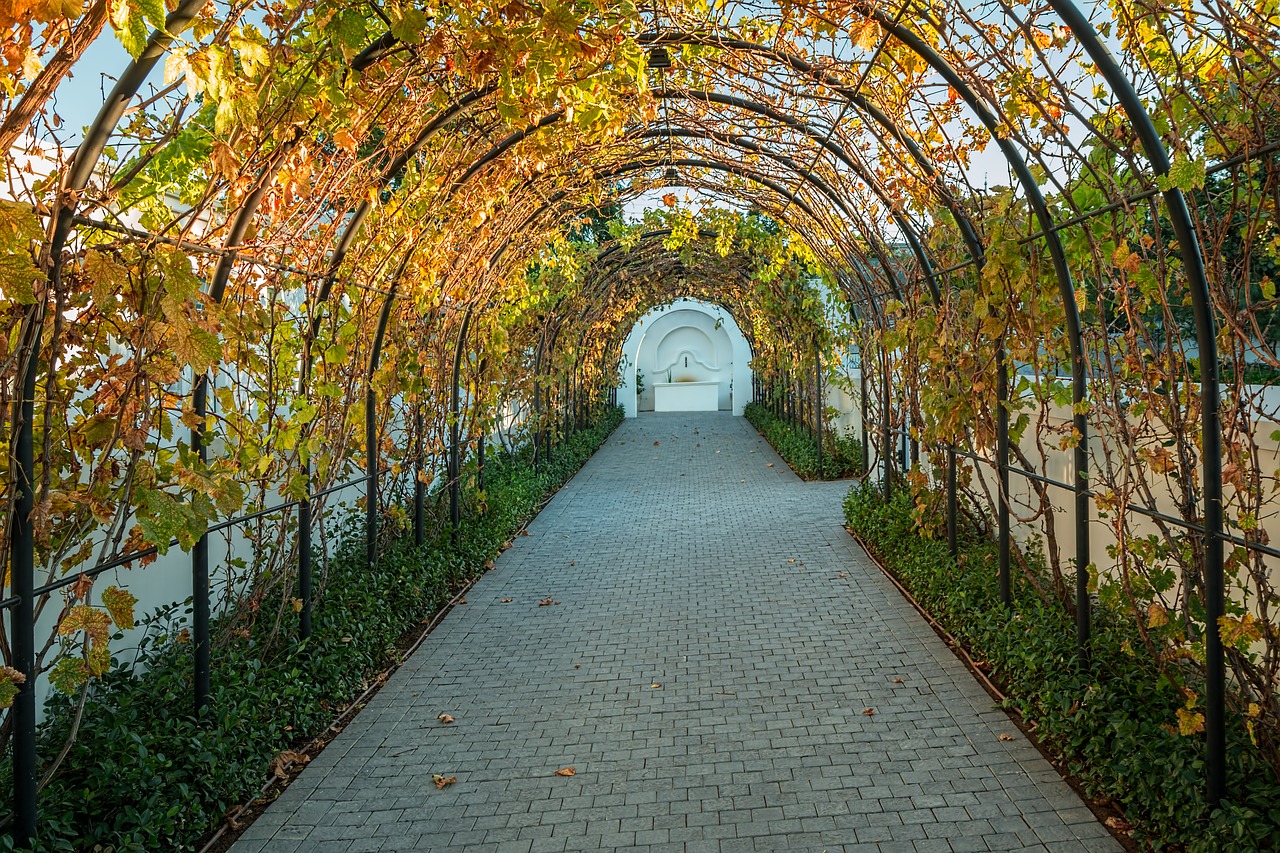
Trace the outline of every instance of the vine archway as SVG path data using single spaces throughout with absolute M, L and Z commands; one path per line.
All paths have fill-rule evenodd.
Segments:
M 886 494 L 906 483 L 925 508 L 938 497 L 953 555 L 964 523 L 998 541 L 1001 598 L 1012 609 L 1020 582 L 1073 616 L 1080 662 L 1088 663 L 1095 607 L 1130 626 L 1165 682 L 1186 702 L 1173 722 L 1188 736 L 1204 734 L 1205 802 L 1229 799 L 1227 731 L 1245 731 L 1266 765 L 1280 772 L 1280 652 L 1272 534 L 1280 534 L 1271 394 L 1250 380 L 1280 373 L 1277 212 L 1280 201 L 1280 15 L 1273 1 L 1212 7 L 1124 1 L 1084 11 L 1070 0 L 941 8 L 922 2 L 657 3 L 297 4 L 27 3 L 7 14 L 0 124 L 9 182 L 0 213 L 0 308 L 5 318 L 6 554 L 0 741 L 13 749 L 16 840 L 34 835 L 38 792 L 63 759 L 36 753 L 37 698 L 52 690 L 86 699 L 110 672 L 112 633 L 133 623 L 126 570 L 183 551 L 192 582 L 192 701 L 198 718 L 212 713 L 220 612 L 252 607 L 243 623 L 285 625 L 306 641 L 323 580 L 329 500 L 363 500 L 361 535 L 370 566 L 403 521 L 424 546 L 428 500 L 447 494 L 456 535 L 469 482 L 480 495 L 488 436 L 531 445 L 535 466 L 610 398 L 634 408 L 630 331 L 654 306 L 692 299 L 719 306 L 750 346 L 755 375 L 734 355 L 734 412 L 750 388 L 805 407 L 821 435 L 828 380 L 854 394 Z M 83 134 L 69 134 L 61 111 L 72 68 L 95 40 L 115 38 L 130 55 Z M 226 535 L 251 554 L 221 580 L 210 538 Z M 1044 566 L 1027 556 L 1045 542 Z

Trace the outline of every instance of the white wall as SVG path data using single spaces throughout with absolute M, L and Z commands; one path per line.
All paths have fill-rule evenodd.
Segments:
M 623 380 L 618 393 L 627 417 L 636 417 L 639 411 L 653 410 L 653 384 L 658 382 L 688 380 L 716 381 L 720 383 L 719 408 L 740 416 L 752 393 L 751 351 L 745 337 L 731 315 L 720 306 L 694 299 L 683 298 L 651 310 L 638 320 L 623 345 Z M 642 373 L 645 391 L 637 396 L 637 369 Z

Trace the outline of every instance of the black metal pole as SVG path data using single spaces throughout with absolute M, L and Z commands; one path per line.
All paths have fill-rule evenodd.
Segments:
M 367 388 L 365 401 L 366 433 L 366 473 L 367 477 L 366 500 L 366 554 L 367 564 L 371 569 L 377 564 L 378 511 L 378 477 L 379 459 L 376 414 L 376 394 L 371 385 Z
M 478 433 L 477 440 L 477 488 L 482 491 L 485 487 L 485 453 L 487 437 L 487 429 L 483 417 L 477 417 L 477 429 Z M 480 382 L 483 383 L 487 372 L 487 357 L 480 361 Z
M 997 382 L 996 419 L 997 444 L 998 494 L 997 512 L 998 520 L 999 584 L 1001 601 L 1007 608 L 1012 606 L 1010 562 L 1011 540 L 1009 502 L 1009 396 L 1008 373 L 1004 347 L 1002 342 L 998 347 L 996 357 Z
M 884 490 L 886 501 L 891 498 L 893 489 L 892 482 L 893 477 L 892 462 L 894 453 L 893 449 L 891 416 L 889 366 L 888 354 L 885 350 L 882 354 L 882 425 L 882 448 L 881 453 L 884 471 Z
M 866 372 L 867 365 L 860 346 L 859 351 L 859 374 L 861 421 L 860 427 L 862 450 L 862 470 L 864 475 L 870 475 L 870 457 L 869 430 L 870 410 L 868 382 Z
M 208 533 L 204 533 L 197 540 L 192 552 L 193 618 L 194 706 L 196 715 L 200 716 L 210 703 L 211 685 L 209 555 Z M 190 435 L 191 447 L 195 452 L 202 466 L 207 459 L 204 438 L 208 396 L 208 374 L 201 374 L 196 380 L 193 403 L 193 410 L 197 423 Z
M 953 558 L 958 556 L 958 508 L 957 485 L 957 464 L 955 446 L 949 444 L 947 448 L 946 492 L 947 510 L 947 535 L 949 551 Z
M 18 428 L 11 466 L 11 484 L 16 493 L 10 524 L 10 561 L 12 592 L 19 600 L 11 614 L 13 667 L 26 677 L 12 704 L 13 807 L 14 811 L 13 839 L 17 847 L 26 848 L 36 840 L 38 809 L 36 768 L 37 764 L 36 740 L 34 587 L 35 571 L 35 542 L 32 516 L 35 508 L 34 445 L 33 424 L 41 314 L 34 306 L 25 332 L 21 398 L 15 404 Z
M 818 479 L 824 479 L 823 474 L 822 445 L 823 441 L 823 390 L 821 354 L 815 350 L 815 420 Z
M 414 482 L 414 504 L 413 525 L 415 546 L 422 547 L 425 541 L 425 497 L 426 487 L 423 481 L 425 472 L 424 457 L 425 442 L 423 417 L 421 411 L 421 402 L 415 408 L 415 425 L 417 452 L 415 461 Z
M 461 402 L 460 371 L 462 358 L 464 358 L 467 335 L 473 309 L 469 307 L 462 322 L 456 347 L 452 375 L 452 385 L 450 415 L 449 482 L 451 537 L 456 544 L 460 529 L 460 470 L 461 466 L 460 453 L 460 416 Z
M 304 640 L 310 637 L 312 630 L 313 607 L 311 538 L 312 517 L 310 495 L 310 460 L 304 462 L 302 471 L 304 487 L 304 493 L 299 501 L 297 541 L 299 576 L 299 599 L 303 602 L 300 614 L 299 637 Z

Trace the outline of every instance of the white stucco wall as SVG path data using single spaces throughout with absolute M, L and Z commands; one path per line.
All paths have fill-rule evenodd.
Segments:
M 618 393 L 627 417 L 636 417 L 639 412 L 653 410 L 653 383 L 671 381 L 719 381 L 719 408 L 740 416 L 752 393 L 751 351 L 745 337 L 731 315 L 720 306 L 694 299 L 683 298 L 651 310 L 638 320 L 623 345 L 623 380 Z M 643 375 L 644 392 L 637 396 L 637 370 Z

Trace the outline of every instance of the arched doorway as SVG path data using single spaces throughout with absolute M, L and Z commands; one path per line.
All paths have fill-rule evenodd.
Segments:
M 623 345 L 623 381 L 619 392 L 627 417 L 635 417 L 642 411 L 722 410 L 741 415 L 752 394 L 751 349 L 734 318 L 720 306 L 697 299 L 682 298 L 652 309 L 637 321 Z

